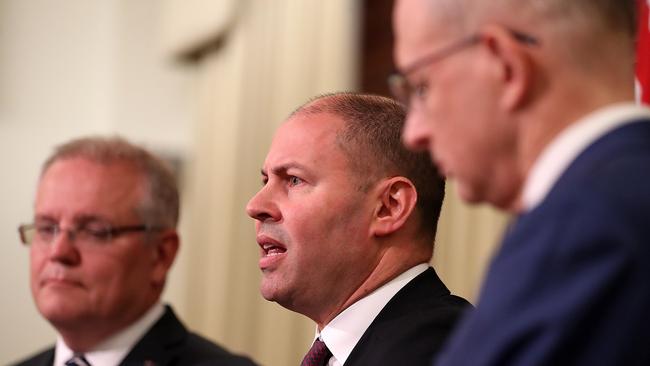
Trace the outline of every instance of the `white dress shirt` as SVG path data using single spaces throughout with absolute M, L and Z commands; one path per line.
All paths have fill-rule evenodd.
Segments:
M 422 263 L 411 268 L 363 298 L 351 305 L 339 314 L 319 332 L 317 328 L 315 338 L 320 338 L 326 345 L 332 354 L 328 364 L 330 366 L 342 366 L 345 362 L 360 339 L 372 322 L 389 301 L 408 283 L 420 274 L 427 270 L 429 266 L 427 263 Z
M 88 352 L 84 353 L 86 360 L 93 366 L 116 366 L 125 358 L 128 353 L 153 325 L 161 318 L 165 311 L 165 306 L 161 303 L 156 303 L 139 319 L 131 325 L 111 337 L 98 345 Z M 73 351 L 68 347 L 59 335 L 56 343 L 55 356 L 53 366 L 63 366 L 73 355 Z
M 630 103 L 621 103 L 605 107 L 589 114 L 568 127 L 549 143 L 539 156 L 533 165 L 523 188 L 522 199 L 522 207 L 524 212 L 532 210 L 543 201 L 562 174 L 577 157 L 582 152 L 599 138 L 617 128 L 641 118 L 650 118 L 650 109 Z

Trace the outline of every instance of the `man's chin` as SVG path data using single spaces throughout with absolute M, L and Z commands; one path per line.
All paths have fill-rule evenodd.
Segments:
M 263 298 L 268 301 L 276 301 L 277 296 L 276 295 L 276 290 L 269 288 L 268 288 L 263 281 L 260 287 L 260 292 Z
M 477 204 L 482 202 L 483 198 L 481 194 L 479 194 L 477 190 L 469 183 L 455 178 L 455 182 L 458 195 L 465 203 L 470 204 Z
M 272 274 L 268 274 L 263 276 L 260 286 L 260 292 L 263 298 L 269 301 L 277 302 L 281 305 L 284 303 L 287 297 L 286 294 L 286 283 L 270 278 L 268 278 L 273 276 Z
M 49 298 L 47 299 L 42 299 L 37 302 L 37 307 L 42 316 L 54 325 L 67 325 L 77 323 L 82 319 L 87 318 L 87 311 L 80 306 L 80 302 L 76 302 L 69 299 Z

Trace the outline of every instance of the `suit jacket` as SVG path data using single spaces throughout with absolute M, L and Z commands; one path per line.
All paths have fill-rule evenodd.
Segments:
M 577 157 L 559 179 L 541 204 L 519 218 L 505 239 L 501 249 L 488 272 L 476 310 L 462 322 L 437 365 L 650 365 L 650 359 L 650 217 L 650 121 L 637 121 L 617 128 L 596 141 Z
M 120 364 L 120 366 L 204 366 L 212 365 L 219 366 L 255 366 L 252 361 L 244 357 L 234 355 L 219 346 L 196 334 L 189 332 L 175 315 L 168 305 L 164 314 L 134 347 Z M 54 348 L 52 347 L 28 359 L 18 363 L 14 366 L 51 366 L 54 360 Z
M 392 298 L 380 312 L 360 339 L 345 362 L 345 366 L 364 365 L 381 366 L 410 365 L 408 366 L 428 365 L 433 357 L 447 337 L 463 310 L 471 305 L 462 298 L 452 295 L 435 273 L 434 268 L 429 268 L 406 285 Z

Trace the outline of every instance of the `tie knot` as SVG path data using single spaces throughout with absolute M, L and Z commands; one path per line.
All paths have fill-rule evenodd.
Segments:
M 329 359 L 331 355 L 331 353 L 325 344 L 320 339 L 316 339 L 308 352 L 305 356 L 300 366 L 324 366 Z
M 75 354 L 72 358 L 65 362 L 65 366 L 91 366 L 90 364 L 85 358 L 83 354 Z

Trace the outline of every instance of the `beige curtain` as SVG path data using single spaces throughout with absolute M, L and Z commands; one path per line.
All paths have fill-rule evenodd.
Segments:
M 358 15 L 356 2 L 347 0 L 326 1 L 276 0 L 272 1 L 234 1 L 224 7 L 231 17 L 219 16 L 213 20 L 225 26 L 183 26 L 180 20 L 166 30 L 168 34 L 188 32 L 192 36 L 174 35 L 168 48 L 178 56 L 194 55 L 198 74 L 199 115 L 196 148 L 190 160 L 185 180 L 182 259 L 173 275 L 183 279 L 179 310 L 191 327 L 235 351 L 249 354 L 264 365 L 298 365 L 313 336 L 314 328 L 309 320 L 262 299 L 259 293 L 258 247 L 255 241 L 253 220 L 244 213 L 245 204 L 261 185 L 260 169 L 274 131 L 290 111 L 312 96 L 329 91 L 356 89 L 355 77 Z M 192 9 L 186 9 L 178 14 L 191 17 Z M 210 36 L 200 32 L 211 28 L 214 33 Z M 188 39 L 186 48 L 179 40 Z M 204 45 L 195 50 L 190 45 Z M 169 9 L 183 4 L 175 3 Z
M 437 272 L 453 293 L 464 297 L 474 303 L 476 302 L 480 285 L 487 265 L 500 241 L 504 229 L 509 218 L 505 215 L 485 206 L 469 206 L 459 200 L 455 184 L 452 182 L 447 184 L 445 201 L 439 224 L 434 253 L 433 264 Z
M 262 299 L 259 293 L 258 249 L 255 241 L 253 220 L 244 215 L 246 201 L 260 188 L 260 168 L 275 129 L 292 110 L 312 96 L 326 92 L 356 89 L 359 12 L 360 1 L 344 0 L 255 0 L 247 1 L 167 0 L 168 13 L 165 30 L 168 51 L 175 58 L 191 58 L 197 70 L 199 109 L 197 117 L 196 145 L 186 170 L 183 197 L 183 250 L 173 274 L 173 301 L 190 327 L 235 351 L 248 354 L 264 365 L 298 365 L 313 338 L 314 326 L 309 320 Z M 486 261 L 506 219 L 486 209 L 470 209 L 457 201 L 453 187 L 449 188 L 438 238 L 434 263 L 440 274 L 454 292 L 473 299 Z

